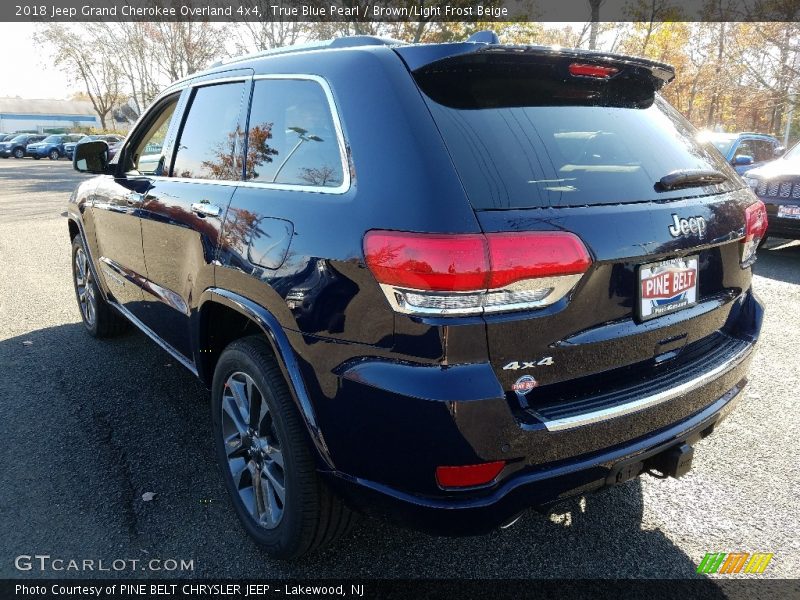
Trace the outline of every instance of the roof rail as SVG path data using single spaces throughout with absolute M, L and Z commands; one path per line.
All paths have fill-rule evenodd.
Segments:
M 355 36 L 347 36 L 333 39 L 269 49 L 225 59 L 212 64 L 209 68 L 238 63 L 259 58 L 293 53 L 298 52 L 331 48 L 331 49 L 382 45 L 386 46 L 406 44 L 402 41 L 390 38 L 365 35 L 357 35 Z

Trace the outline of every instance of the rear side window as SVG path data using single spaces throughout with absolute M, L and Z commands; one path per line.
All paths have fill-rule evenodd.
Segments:
M 753 154 L 754 162 L 759 162 L 768 161 L 776 158 L 775 153 L 775 146 L 772 141 L 767 140 L 755 139 L 751 141 L 751 146 L 753 150 Z
M 416 76 L 471 202 L 475 209 L 500 209 L 595 205 L 657 200 L 705 194 L 741 187 L 728 164 L 716 153 L 695 141 L 696 130 L 649 87 L 634 80 L 611 83 L 572 81 L 550 74 L 546 67 L 527 68 L 500 63 L 431 71 Z M 677 169 L 714 169 L 728 176 L 731 182 L 716 186 L 657 192 L 655 185 L 660 178 Z
M 245 177 L 248 181 L 318 187 L 340 187 L 343 183 L 343 164 L 337 131 L 326 94 L 320 84 L 313 80 L 290 79 L 262 79 L 255 82 L 248 129 Z
M 239 119 L 244 82 L 237 82 L 200 87 L 194 90 L 179 139 L 172 172 L 174 177 L 186 178 L 236 181 L 241 179 L 241 164 L 238 156 L 242 128 Z

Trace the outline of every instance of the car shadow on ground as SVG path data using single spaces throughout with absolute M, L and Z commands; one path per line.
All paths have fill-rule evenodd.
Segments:
M 753 269 L 755 274 L 767 278 L 794 284 L 800 284 L 800 242 L 791 240 L 770 238 L 758 251 L 757 260 Z
M 35 331 L 0 342 L 0 363 L 5 368 L 0 388 L 4 443 L 0 447 L 0 464 L 9 465 L 0 475 L 0 555 L 9 556 L 45 551 L 53 555 L 103 558 L 159 556 L 194 560 L 192 572 L 169 574 L 194 577 L 327 578 L 696 578 L 696 558 L 687 555 L 658 529 L 644 529 L 642 483 L 637 480 L 589 497 L 563 502 L 545 516 L 529 510 L 514 526 L 481 537 L 438 538 L 400 528 L 378 520 L 362 518 L 351 533 L 334 546 L 293 563 L 272 560 L 245 536 L 226 497 L 219 472 L 214 464 L 208 414 L 208 392 L 190 373 L 140 333 L 131 332 L 105 342 L 90 338 L 79 322 Z M 21 576 L 4 560 L 0 576 Z M 128 576 L 150 576 L 164 573 L 121 573 Z M 144 492 L 155 492 L 154 500 L 143 501 Z M 59 573 L 68 576 L 87 576 L 80 573 Z

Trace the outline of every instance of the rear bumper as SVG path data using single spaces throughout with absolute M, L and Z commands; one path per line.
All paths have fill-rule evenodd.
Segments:
M 595 492 L 617 484 L 615 467 L 621 463 L 644 460 L 664 452 L 683 442 L 690 445 L 711 434 L 736 405 L 746 381 L 743 379 L 715 402 L 687 420 L 620 447 L 587 457 L 516 475 L 487 493 L 437 498 L 425 497 L 407 493 L 376 482 L 351 477 L 341 473 L 325 473 L 328 483 L 354 507 L 368 514 L 388 519 L 402 525 L 437 535 L 480 535 L 504 525 L 528 508 L 541 508 L 563 499 Z
M 681 443 L 692 444 L 710 433 L 731 410 L 744 385 L 763 316 L 763 307 L 750 290 L 739 297 L 724 330 L 739 348 L 724 369 L 699 368 L 710 377 L 693 379 L 693 385 L 670 394 L 654 387 L 645 389 L 642 398 L 664 393 L 663 400 L 563 428 L 555 427 L 512 408 L 488 363 L 434 367 L 363 358 L 339 371 L 334 394 L 318 405 L 321 429 L 336 467 L 323 472 L 331 486 L 357 508 L 422 530 L 440 534 L 478 534 L 495 528 L 529 507 L 546 505 L 567 497 L 583 494 L 617 483 L 614 470 L 621 462 L 638 461 L 661 453 Z M 445 490 L 438 487 L 433 476 L 438 465 L 467 465 L 502 460 L 507 464 L 494 483 L 466 490 Z

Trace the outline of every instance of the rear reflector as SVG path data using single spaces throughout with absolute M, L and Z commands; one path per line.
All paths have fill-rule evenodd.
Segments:
M 745 237 L 742 243 L 742 252 L 741 265 L 745 267 L 749 266 L 755 261 L 757 249 L 759 244 L 766 234 L 768 223 L 767 213 L 764 203 L 760 200 L 749 206 L 745 210 Z
M 380 284 L 393 308 L 400 312 L 416 314 L 457 315 L 537 308 L 554 303 L 570 291 L 591 264 L 591 258 L 579 237 L 567 232 L 541 232 L 470 234 L 426 234 L 384 231 L 370 231 L 365 235 L 364 248 L 366 264 Z
M 618 72 L 618 68 L 605 66 L 579 63 L 571 63 L 568 68 L 571 75 L 575 76 L 590 77 L 604 79 L 608 79 Z
M 436 468 L 436 480 L 439 486 L 443 488 L 455 488 L 472 487 L 486 484 L 494 480 L 504 467 L 505 463 L 504 460 L 480 464 L 465 466 L 440 466 Z

